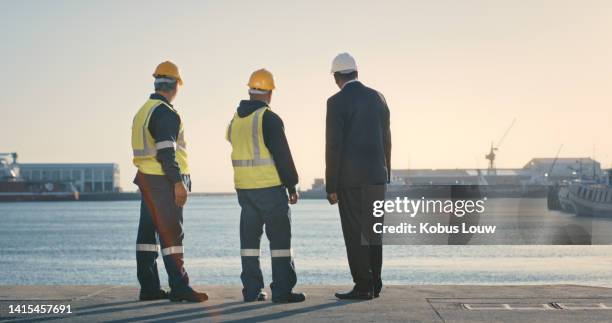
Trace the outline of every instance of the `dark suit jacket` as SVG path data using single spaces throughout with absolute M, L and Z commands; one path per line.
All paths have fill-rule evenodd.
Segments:
M 365 185 L 389 183 L 390 177 L 391 142 L 390 123 L 390 113 L 383 95 L 375 90 L 367 87 L 359 82 L 353 82 L 345 85 L 343 89 L 328 99 L 327 104 L 326 133 L 326 189 L 328 193 L 335 192 L 344 188 L 359 187 Z

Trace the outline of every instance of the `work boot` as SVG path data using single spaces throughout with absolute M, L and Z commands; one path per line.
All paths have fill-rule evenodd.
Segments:
M 176 293 L 173 291 L 170 292 L 169 297 L 170 301 L 175 302 L 203 302 L 207 300 L 208 300 L 208 295 L 204 292 L 199 292 L 189 288 L 187 291 L 183 292 Z
M 357 287 L 353 288 L 350 292 L 344 293 L 335 293 L 335 295 L 338 299 L 347 300 L 370 300 L 373 298 L 373 294 L 374 294 L 372 289 L 364 290 L 360 290 Z
M 291 292 L 286 296 L 278 298 L 273 300 L 274 303 L 296 303 L 305 301 L 306 297 L 307 296 L 303 293 L 295 293 Z
M 165 290 L 161 289 L 156 292 L 151 292 L 153 293 L 147 292 L 143 292 L 141 289 L 139 296 L 139 300 L 142 301 L 151 301 L 164 299 L 168 299 L 169 295 L 168 294 Z
M 381 292 L 383 286 L 382 281 L 379 281 L 374 283 L 374 289 L 373 294 L 374 298 L 378 298 L 380 296 L 380 292 Z
M 244 299 L 244 302 L 266 301 L 267 299 L 267 294 L 264 292 L 260 292 L 257 296 L 256 298 L 252 299 Z

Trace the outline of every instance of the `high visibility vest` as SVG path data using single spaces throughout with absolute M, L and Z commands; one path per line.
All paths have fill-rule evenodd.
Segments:
M 263 115 L 270 107 L 262 107 L 246 117 L 242 118 L 236 113 L 229 126 L 226 135 L 226 139 L 232 144 L 232 151 L 231 155 L 234 172 L 234 178 L 235 188 L 240 189 L 254 189 L 278 186 L 282 184 L 272 156 L 265 144 L 263 134 Z
M 151 116 L 157 107 L 164 105 L 178 115 L 178 112 L 161 100 L 149 99 L 139 110 L 133 119 L 132 134 L 133 164 L 138 168 L 141 173 L 153 175 L 165 175 L 161 164 L 156 158 L 157 150 L 165 148 L 175 148 L 176 156 L 176 160 L 179 166 L 181 174 L 189 174 L 189 170 L 183 124 L 181 120 L 177 142 L 169 141 L 164 141 L 156 143 L 148 128 Z

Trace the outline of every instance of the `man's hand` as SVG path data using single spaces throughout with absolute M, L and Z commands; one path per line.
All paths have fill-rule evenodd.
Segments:
M 293 204 L 292 205 L 297 203 L 299 198 L 299 195 L 296 191 L 295 193 L 291 193 L 289 196 L 289 204 Z
M 327 195 L 327 199 L 330 204 L 333 205 L 337 203 L 338 203 L 338 198 L 337 193 L 333 192 L 334 193 L 328 193 Z
M 187 200 L 187 194 L 188 196 L 187 190 L 185 186 L 182 181 L 181 182 L 175 183 L 174 188 L 175 202 L 177 206 L 182 207 L 184 206 Z

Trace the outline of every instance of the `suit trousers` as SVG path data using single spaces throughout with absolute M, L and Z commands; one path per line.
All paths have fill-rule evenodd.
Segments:
M 366 291 L 382 287 L 381 273 L 383 256 L 382 251 L 382 234 L 373 233 L 373 224 L 383 221 L 383 217 L 375 218 L 372 213 L 373 201 L 378 200 L 384 200 L 386 187 L 383 183 L 382 185 L 365 185 L 361 187 L 342 189 L 338 190 L 339 210 L 350 271 L 357 290 Z

